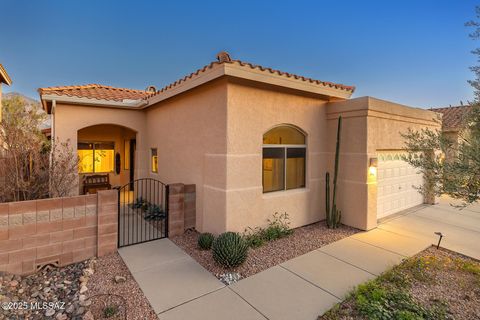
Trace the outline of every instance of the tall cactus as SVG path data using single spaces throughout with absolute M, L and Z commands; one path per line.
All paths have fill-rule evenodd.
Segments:
M 325 196 L 326 204 L 326 213 L 327 225 L 330 226 L 330 186 L 330 177 L 329 172 L 326 172 L 325 180 L 326 182 L 326 192 Z
M 330 211 L 330 199 L 329 195 L 330 193 L 329 178 L 329 174 L 327 171 L 326 180 L 326 186 L 327 190 L 326 193 L 327 197 L 326 201 L 327 201 L 326 205 L 327 213 L 327 226 L 330 228 L 337 228 L 340 222 L 341 218 L 341 211 L 337 209 L 336 204 L 337 179 L 338 177 L 339 156 L 340 142 L 340 137 L 341 129 L 342 119 L 341 115 L 338 119 L 337 134 L 336 150 L 335 157 L 335 167 L 333 183 L 333 193 L 332 206 Z

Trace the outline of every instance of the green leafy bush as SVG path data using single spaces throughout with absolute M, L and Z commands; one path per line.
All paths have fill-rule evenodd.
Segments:
M 272 219 L 268 219 L 268 225 L 263 232 L 263 236 L 265 240 L 270 241 L 285 237 L 289 235 L 294 231 L 290 229 L 290 224 L 289 217 L 287 213 L 280 214 L 276 211 Z
M 240 234 L 233 232 L 225 232 L 217 237 L 213 242 L 212 247 L 212 251 L 214 260 L 221 265 L 227 268 L 233 268 L 238 266 L 245 262 L 247 258 L 248 250 L 248 245 L 247 243 Z
M 377 279 L 358 286 L 357 290 L 353 294 L 356 308 L 362 316 L 368 319 L 429 319 L 433 320 L 445 317 L 446 311 L 445 307 L 441 301 L 428 308 L 423 306 L 413 298 L 409 292 L 403 287 L 387 286 L 381 282 L 383 277 Z
M 213 242 L 215 238 L 213 234 L 209 233 L 201 233 L 198 239 L 198 246 L 203 250 L 207 250 L 211 249 Z
M 256 248 L 262 246 L 266 241 L 271 241 L 285 237 L 293 233 L 293 231 L 290 227 L 289 217 L 287 213 L 280 214 L 276 211 L 272 219 L 268 219 L 268 225 L 266 228 L 262 228 L 258 227 L 254 228 L 249 227 L 244 230 L 243 237 L 244 239 L 251 248 Z
M 253 228 L 249 227 L 245 229 L 243 236 L 244 240 L 247 242 L 248 246 L 252 248 L 256 248 L 262 246 L 265 242 L 265 240 L 263 236 L 263 229 L 259 227 Z

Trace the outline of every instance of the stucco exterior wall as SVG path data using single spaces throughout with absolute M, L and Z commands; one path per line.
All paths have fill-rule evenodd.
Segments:
M 403 139 L 400 134 L 410 128 L 440 128 L 434 120 L 435 113 L 368 97 L 334 102 L 329 102 L 317 95 L 301 95 L 294 91 L 239 80 L 235 78 L 220 78 L 158 103 L 143 110 L 129 110 L 61 104 L 56 104 L 53 135 L 63 141 L 70 139 L 76 152 L 79 129 L 102 124 L 122 126 L 135 131 L 137 143 L 135 164 L 136 178 L 152 177 L 168 184 L 179 182 L 196 185 L 196 229 L 202 232 L 242 231 L 247 227 L 264 226 L 275 212 L 288 212 L 292 228 L 316 222 L 325 218 L 325 174 L 328 170 L 333 178 L 333 173 L 338 115 L 342 115 L 343 121 L 337 205 L 342 211 L 342 223 L 362 229 L 370 229 L 376 226 L 377 194 L 376 179 L 368 174 L 369 159 L 376 157 L 377 151 L 403 149 Z M 306 175 L 306 187 L 263 194 L 262 179 L 262 155 L 263 135 L 272 128 L 284 124 L 295 125 L 307 134 Z M 122 133 L 110 126 L 103 126 L 85 136 L 80 135 L 81 140 L 103 135 L 102 141 L 117 139 Z M 151 173 L 150 148 L 158 148 L 158 173 Z M 119 183 L 127 183 L 120 176 Z M 119 145 L 123 150 L 123 139 Z
M 150 107 L 146 112 L 148 141 L 146 149 L 158 148 L 158 174 L 148 172 L 149 176 L 168 184 L 179 182 L 196 185 L 196 228 L 200 231 L 208 231 L 218 233 L 226 230 L 226 205 L 224 192 L 226 185 L 226 162 L 225 158 L 227 138 L 226 130 L 227 122 L 227 111 L 226 107 L 227 91 L 226 81 L 218 80 L 196 88 L 188 92 Z
M 136 132 L 137 148 L 135 163 L 138 176 L 143 176 L 147 174 L 148 155 L 146 151 L 146 126 L 145 113 L 140 111 L 132 110 L 126 110 L 88 106 L 57 104 L 54 110 L 53 132 L 54 138 L 63 142 L 69 139 L 75 155 L 77 151 L 78 131 L 88 127 L 103 124 L 116 125 L 125 127 Z M 79 186 L 73 187 L 72 194 L 78 194 Z M 106 131 L 104 132 L 98 132 L 107 136 L 112 134 Z
M 342 223 L 366 230 L 376 227 L 377 223 L 377 184 L 376 177 L 368 175 L 368 170 L 370 158 L 376 158 L 377 152 L 388 150 L 401 150 L 404 146 L 404 140 L 401 134 L 407 132 L 408 128 L 419 130 L 423 128 L 440 128 L 439 123 L 435 122 L 437 115 L 433 112 L 426 110 L 413 108 L 382 100 L 369 97 L 363 97 L 340 102 L 329 103 L 327 108 L 328 120 L 328 132 L 336 133 L 338 118 L 340 114 L 343 118 L 340 154 L 340 167 L 338 187 L 338 206 L 342 211 Z M 328 146 L 329 154 L 329 171 L 333 172 L 333 166 L 336 138 L 335 134 L 329 134 Z
M 219 156 L 227 160 L 227 180 L 224 189 L 217 191 L 226 195 L 227 220 L 226 225 L 226 230 L 242 231 L 247 227 L 263 226 L 267 224 L 267 220 L 276 212 L 289 214 L 292 228 L 319 221 L 325 217 L 324 208 L 324 191 L 323 169 L 326 165 L 325 151 L 327 147 L 327 135 L 325 106 L 326 102 L 320 99 L 307 97 L 270 89 L 251 86 L 234 81 L 230 81 L 228 85 L 228 100 L 227 153 Z M 263 134 L 273 127 L 282 124 L 290 124 L 298 127 L 307 133 L 307 149 L 306 188 L 267 193 L 263 194 L 262 181 L 262 156 Z

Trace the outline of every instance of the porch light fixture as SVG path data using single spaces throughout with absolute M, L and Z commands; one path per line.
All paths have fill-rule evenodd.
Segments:
M 369 175 L 372 176 L 376 176 L 377 174 L 378 159 L 376 158 L 370 158 L 369 165 Z

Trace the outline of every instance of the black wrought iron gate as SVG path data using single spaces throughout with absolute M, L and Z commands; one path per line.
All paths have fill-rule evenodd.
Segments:
M 131 245 L 167 237 L 168 235 L 168 186 L 157 180 L 149 178 L 146 178 L 133 181 L 118 189 L 118 243 L 119 247 L 123 247 Z

